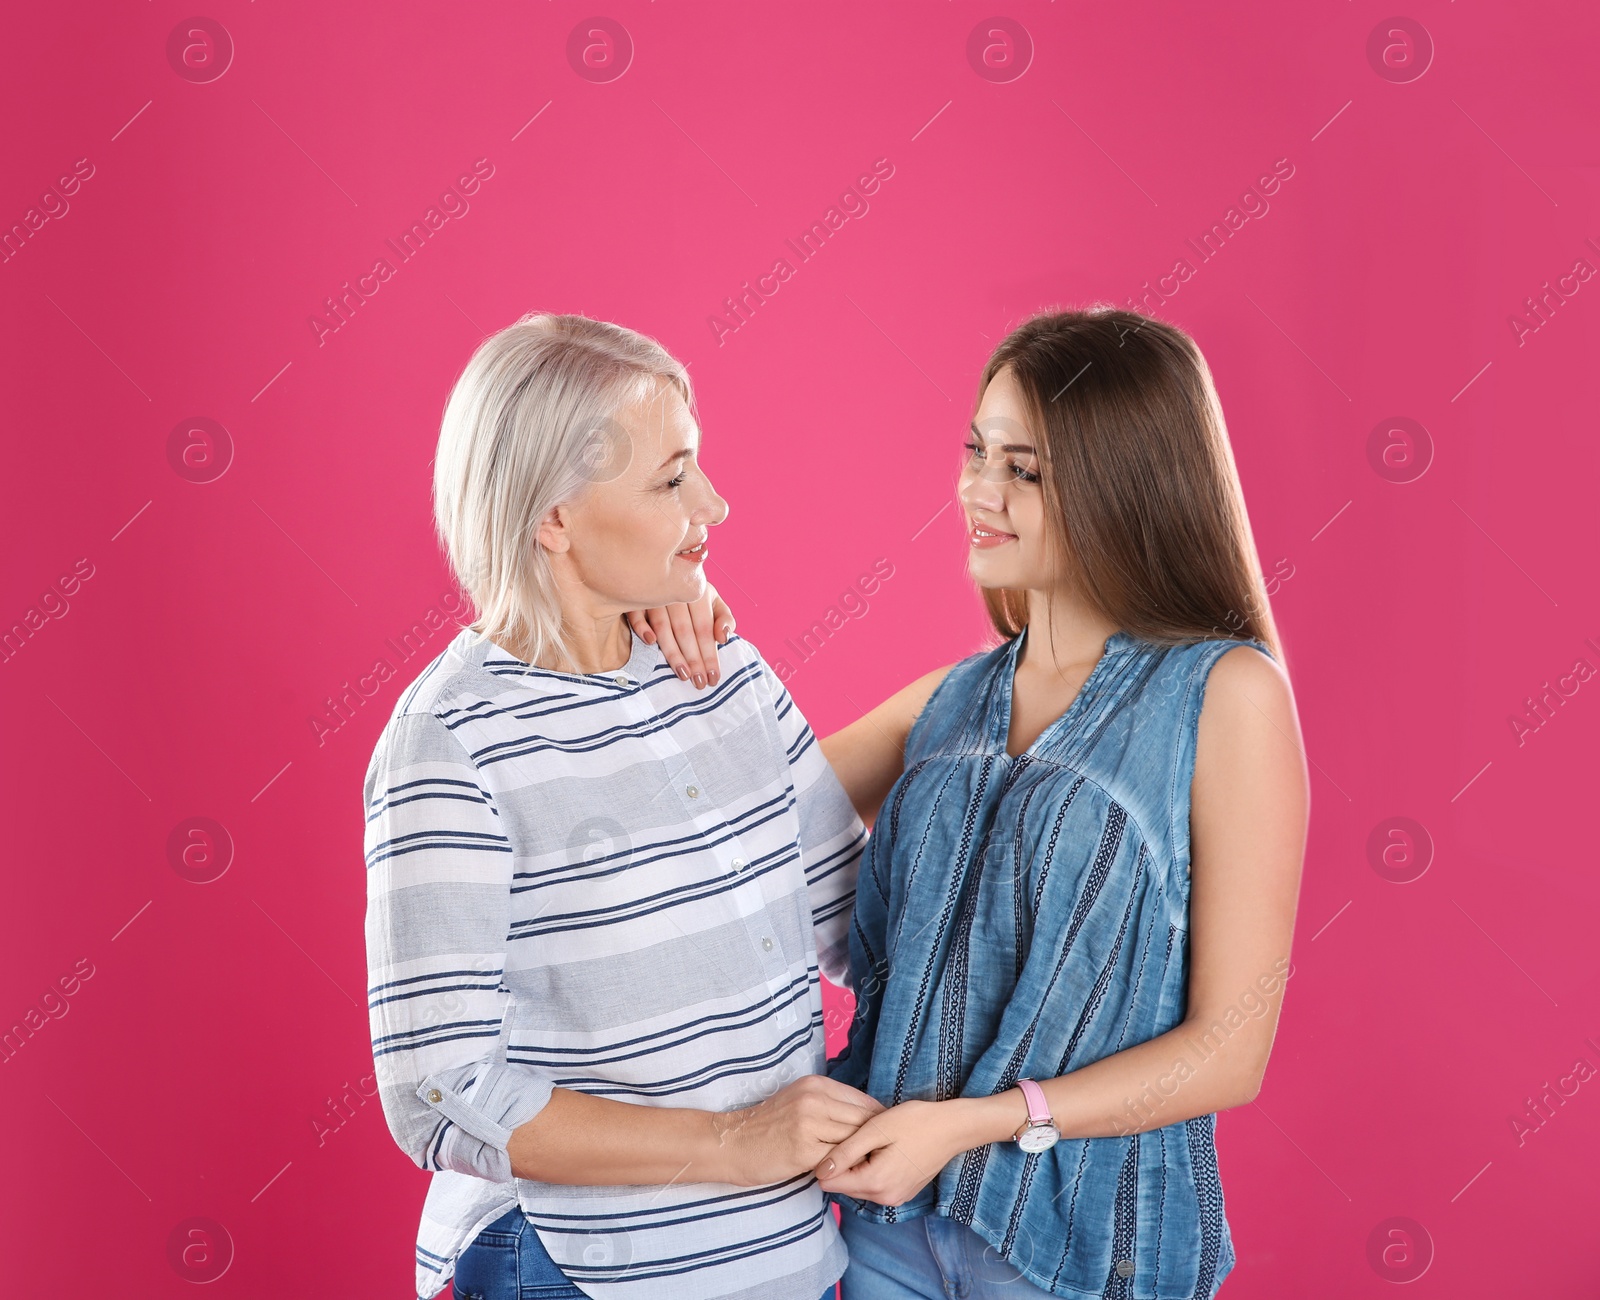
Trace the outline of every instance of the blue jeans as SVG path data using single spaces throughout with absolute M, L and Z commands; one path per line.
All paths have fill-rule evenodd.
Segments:
M 456 1300 L 587 1300 L 587 1294 L 575 1286 L 548 1255 L 536 1231 L 519 1208 L 515 1207 L 482 1230 L 456 1260 L 452 1291 Z M 834 1300 L 835 1288 L 830 1287 L 821 1300 Z
M 1051 1295 L 1026 1280 L 1019 1271 L 999 1258 L 994 1248 L 967 1225 L 934 1213 L 893 1224 L 879 1224 L 843 1207 L 840 1228 L 849 1252 L 849 1264 L 842 1280 L 843 1300 L 988 1300 L 1033 1300 Z

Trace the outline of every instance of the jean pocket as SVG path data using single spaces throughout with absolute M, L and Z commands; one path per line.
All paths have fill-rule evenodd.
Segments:
M 518 1300 L 519 1291 L 517 1239 L 502 1234 L 483 1232 L 457 1258 L 452 1284 L 455 1300 Z
M 530 1224 L 523 1235 L 520 1246 L 518 1300 L 587 1300 L 586 1293 L 579 1289 L 548 1254 L 535 1229 Z

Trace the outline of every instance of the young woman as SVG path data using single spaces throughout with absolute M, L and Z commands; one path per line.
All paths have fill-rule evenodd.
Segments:
M 729 512 L 698 463 L 699 438 L 685 369 L 649 338 L 583 317 L 532 315 L 483 342 L 454 388 L 444 415 L 433 480 L 439 533 L 478 615 L 402 694 L 376 746 L 365 782 L 370 1026 L 382 1107 L 396 1142 L 432 1177 L 417 1242 L 417 1294 L 434 1296 L 452 1275 L 461 1300 L 591 1296 L 611 1300 L 814 1300 L 842 1274 L 846 1254 L 812 1167 L 882 1105 L 826 1075 L 819 973 L 847 983 L 848 917 L 865 830 L 790 696 L 749 641 L 729 639 L 710 674 L 674 674 L 657 648 L 630 634 L 625 611 L 700 601 L 709 533 Z
M 878 816 L 861 869 L 850 945 L 857 1003 L 847 1047 L 829 1072 L 887 1106 L 818 1164 L 822 1186 L 840 1202 L 850 1256 L 844 1300 L 918 1300 L 937 1297 L 1210 1297 L 1235 1263 L 1213 1141 L 1215 1112 L 1255 1098 L 1267 1063 L 1286 981 L 1309 796 L 1297 721 L 1216 393 L 1201 353 L 1180 329 L 1121 310 L 1045 314 L 1002 341 L 985 367 L 957 491 L 969 535 L 969 567 L 1002 643 L 914 683 L 822 746 L 864 818 Z

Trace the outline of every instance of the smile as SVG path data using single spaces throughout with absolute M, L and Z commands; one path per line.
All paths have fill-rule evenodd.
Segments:
M 983 528 L 974 523 L 969 526 L 969 544 L 976 549 L 990 549 L 1017 540 L 1016 535 Z

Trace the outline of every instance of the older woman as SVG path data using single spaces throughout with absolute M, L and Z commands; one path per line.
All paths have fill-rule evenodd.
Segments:
M 444 415 L 433 484 L 440 536 L 478 615 L 402 694 L 376 746 L 365 782 L 370 1027 L 384 1113 L 397 1143 L 432 1176 L 417 1245 L 417 1293 L 433 1296 L 453 1274 L 457 1296 L 702 1300 L 706 1296 L 812 1300 L 842 1274 L 846 1254 L 811 1167 L 882 1106 L 856 1089 L 826 1078 L 819 974 L 848 982 L 848 922 L 865 829 L 786 690 L 751 643 L 732 636 L 698 680 L 669 668 L 660 647 L 630 631 L 626 611 L 704 602 L 708 535 L 729 510 L 702 470 L 688 375 L 659 345 L 629 330 L 575 316 L 531 315 L 483 342 L 455 386 Z

